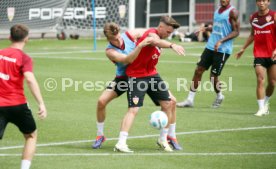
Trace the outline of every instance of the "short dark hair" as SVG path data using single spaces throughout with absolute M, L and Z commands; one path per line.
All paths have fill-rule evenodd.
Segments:
M 176 29 L 180 27 L 180 25 L 176 20 L 171 17 L 167 16 L 162 16 L 160 20 L 160 22 L 162 22 L 167 25 L 170 26 L 171 26 L 175 29 Z
M 10 31 L 11 41 L 15 42 L 19 42 L 24 40 L 28 35 L 29 34 L 29 30 L 28 27 L 22 24 L 17 24 L 13 26 L 10 29 Z

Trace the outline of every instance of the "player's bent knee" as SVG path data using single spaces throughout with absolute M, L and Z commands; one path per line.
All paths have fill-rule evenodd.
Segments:
M 262 76 L 258 76 L 257 79 L 257 83 L 263 85 L 265 82 L 265 78 Z
M 161 109 L 164 111 L 166 111 L 170 109 L 171 109 L 172 105 L 172 101 L 163 101 L 159 104 L 161 105 Z
M 171 98 L 171 106 L 174 106 L 172 107 L 176 106 L 177 101 L 176 98 Z
M 99 99 L 97 103 L 98 107 L 102 108 L 106 106 L 107 104 L 105 100 L 103 99 Z

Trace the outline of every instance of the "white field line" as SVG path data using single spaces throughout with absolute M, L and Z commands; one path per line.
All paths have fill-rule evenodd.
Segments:
M 182 135 L 199 134 L 212 133 L 225 132 L 244 131 L 254 130 L 267 129 L 275 129 L 276 127 L 276 126 L 263 126 L 259 127 L 255 127 L 239 128 L 226 129 L 212 130 L 195 131 L 185 132 L 181 132 L 175 133 L 178 135 Z M 71 144 L 85 143 L 89 142 L 93 142 L 96 140 L 79 140 L 77 141 L 58 142 L 57 142 L 41 144 L 37 144 L 37 147 L 42 147 L 55 146 Z M 131 136 L 127 138 L 129 139 L 133 139 L 146 138 L 150 138 L 160 136 L 157 134 L 153 135 L 135 136 Z M 20 146 L 16 146 L 0 147 L 0 150 L 4 150 L 13 149 L 23 148 L 23 146 L 21 144 Z M 108 138 L 107 141 L 116 140 L 118 140 L 118 138 Z
M 223 153 L 217 152 L 219 153 L 58 153 L 60 154 L 54 153 L 39 153 L 35 154 L 36 157 L 41 156 L 39 157 L 52 156 L 250 156 L 269 155 L 276 155 L 276 152 L 249 152 L 237 153 L 231 152 L 227 153 Z M 0 157 L 7 157 L 22 156 L 22 154 L 0 154 Z

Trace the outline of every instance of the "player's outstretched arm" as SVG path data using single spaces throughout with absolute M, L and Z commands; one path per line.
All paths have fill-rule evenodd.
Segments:
M 149 37 L 151 37 L 154 39 L 151 41 L 151 45 L 153 46 L 157 46 L 161 48 L 171 48 L 179 55 L 185 55 L 185 49 L 181 46 L 170 42 L 166 40 L 160 39 L 160 38 L 157 34 L 153 33 L 151 33 L 150 32 Z
M 235 54 L 236 59 L 239 59 L 242 55 L 247 47 L 254 41 L 254 33 L 252 28 L 251 31 L 251 32 L 245 43 L 241 49 L 240 50 L 240 51 Z
M 173 49 L 178 55 L 184 55 L 185 57 L 185 49 L 180 45 L 176 45 L 178 44 L 171 43 L 169 47 Z
M 46 118 L 47 114 L 46 108 L 41 94 L 39 86 L 33 73 L 31 72 L 24 72 L 24 76 L 28 85 L 29 88 L 32 94 L 37 102 L 39 106 L 39 110 L 38 114 L 40 119 L 42 119 Z

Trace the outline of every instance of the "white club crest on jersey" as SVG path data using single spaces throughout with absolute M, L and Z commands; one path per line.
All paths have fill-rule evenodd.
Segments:
M 270 22 L 272 18 L 269 14 L 266 18 L 266 21 L 269 22 Z

